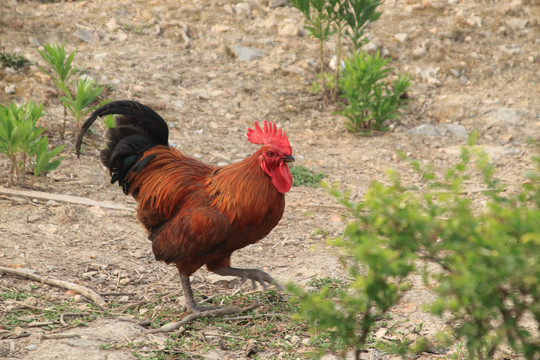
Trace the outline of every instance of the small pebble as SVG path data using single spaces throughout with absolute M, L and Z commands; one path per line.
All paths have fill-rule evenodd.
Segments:
M 15 85 L 9 85 L 5 86 L 5 92 L 8 94 L 14 94 L 16 90 L 16 89 Z

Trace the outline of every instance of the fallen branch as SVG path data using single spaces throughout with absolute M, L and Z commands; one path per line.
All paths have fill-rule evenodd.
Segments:
M 41 322 L 36 321 L 26 324 L 22 324 L 18 326 L 25 327 L 38 327 L 52 325 L 57 323 L 53 321 L 45 321 Z
M 197 319 L 207 317 L 215 317 L 234 314 L 237 313 L 242 313 L 250 310 L 254 308 L 254 305 L 246 308 L 241 308 L 237 306 L 230 306 L 228 307 L 194 313 L 189 315 L 180 321 L 173 323 L 169 323 L 162 326 L 161 328 L 149 330 L 148 333 L 152 334 L 159 333 L 166 333 L 174 331 L 191 322 Z
M 134 292 L 100 292 L 99 294 L 102 296 L 133 296 L 137 294 Z
M 49 278 L 34 274 L 28 269 L 15 269 L 7 267 L 0 266 L 0 273 L 2 272 L 37 281 L 50 285 L 74 291 L 82 295 L 90 300 L 101 308 L 106 308 L 106 303 L 100 295 L 94 291 L 86 287 L 76 284 L 67 281 Z
M 269 313 L 265 314 L 260 314 L 250 315 L 231 317 L 224 318 L 221 320 L 226 321 L 234 321 L 251 320 L 261 318 L 268 318 L 277 317 L 281 318 L 282 317 L 286 317 L 286 315 L 285 314 L 277 313 Z
M 184 48 L 188 49 L 191 45 L 191 39 L 189 38 L 188 31 L 188 27 L 186 23 L 182 21 L 178 20 L 171 20 L 173 21 L 168 21 L 164 23 L 165 25 L 172 26 L 178 26 L 182 27 L 182 29 L 181 34 L 184 41 Z
M 99 201 L 87 198 L 61 194 L 57 194 L 38 191 L 24 190 L 20 190 L 5 188 L 0 186 L 0 194 L 12 196 L 17 196 L 45 200 L 52 200 L 60 202 L 70 203 L 89 206 L 94 206 L 116 210 L 122 210 L 133 211 L 134 207 L 127 207 L 119 204 L 103 201 Z
M 61 334 L 63 333 L 58 333 L 56 334 L 47 334 L 42 336 L 41 339 L 57 339 L 76 338 L 80 338 L 81 336 L 82 335 L 71 333 L 67 333 Z

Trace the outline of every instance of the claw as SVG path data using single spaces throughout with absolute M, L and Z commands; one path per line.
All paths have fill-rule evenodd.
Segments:
M 213 271 L 220 275 L 226 276 L 227 275 L 240 277 L 243 283 L 246 279 L 251 279 L 253 289 L 257 289 L 257 283 L 259 283 L 266 291 L 269 283 L 275 286 L 280 290 L 284 289 L 269 275 L 269 274 L 261 270 L 257 269 L 245 269 L 233 268 L 227 267 L 229 268 L 221 268 Z

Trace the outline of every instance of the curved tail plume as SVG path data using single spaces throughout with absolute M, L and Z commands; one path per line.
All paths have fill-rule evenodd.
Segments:
M 85 122 L 82 127 L 76 143 L 76 153 L 79 158 L 80 150 L 82 144 L 82 140 L 85 133 L 95 121 L 99 117 L 110 115 L 125 115 L 126 121 L 123 121 L 124 124 L 131 124 L 135 127 L 145 130 L 145 135 L 157 144 L 168 145 L 168 127 L 162 117 L 149 107 L 138 102 L 126 100 L 122 100 L 109 103 L 95 110 Z M 117 126 L 121 125 L 117 119 Z
M 155 146 L 160 145 L 168 146 L 168 127 L 162 117 L 149 107 L 138 102 L 124 100 L 112 102 L 99 108 L 93 112 L 83 125 L 76 143 L 76 153 L 79 158 L 83 136 L 98 117 L 115 114 L 120 116 L 115 119 L 115 127 L 107 130 L 107 145 L 101 152 L 101 161 L 109 170 L 111 177 L 111 183 L 118 182 L 123 189 L 124 193 L 128 194 L 130 184 L 126 179 L 129 173 L 135 168 L 139 170 L 146 165 L 149 160 L 139 163 L 139 160 L 145 151 Z

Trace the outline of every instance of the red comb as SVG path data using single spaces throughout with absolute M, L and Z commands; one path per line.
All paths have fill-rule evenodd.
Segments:
M 255 129 L 248 129 L 247 135 L 248 139 L 251 143 L 265 145 L 274 147 L 278 150 L 287 155 L 292 155 L 292 150 L 285 132 L 281 129 L 278 130 L 277 126 L 273 123 L 268 123 L 265 119 L 263 129 L 255 121 Z

